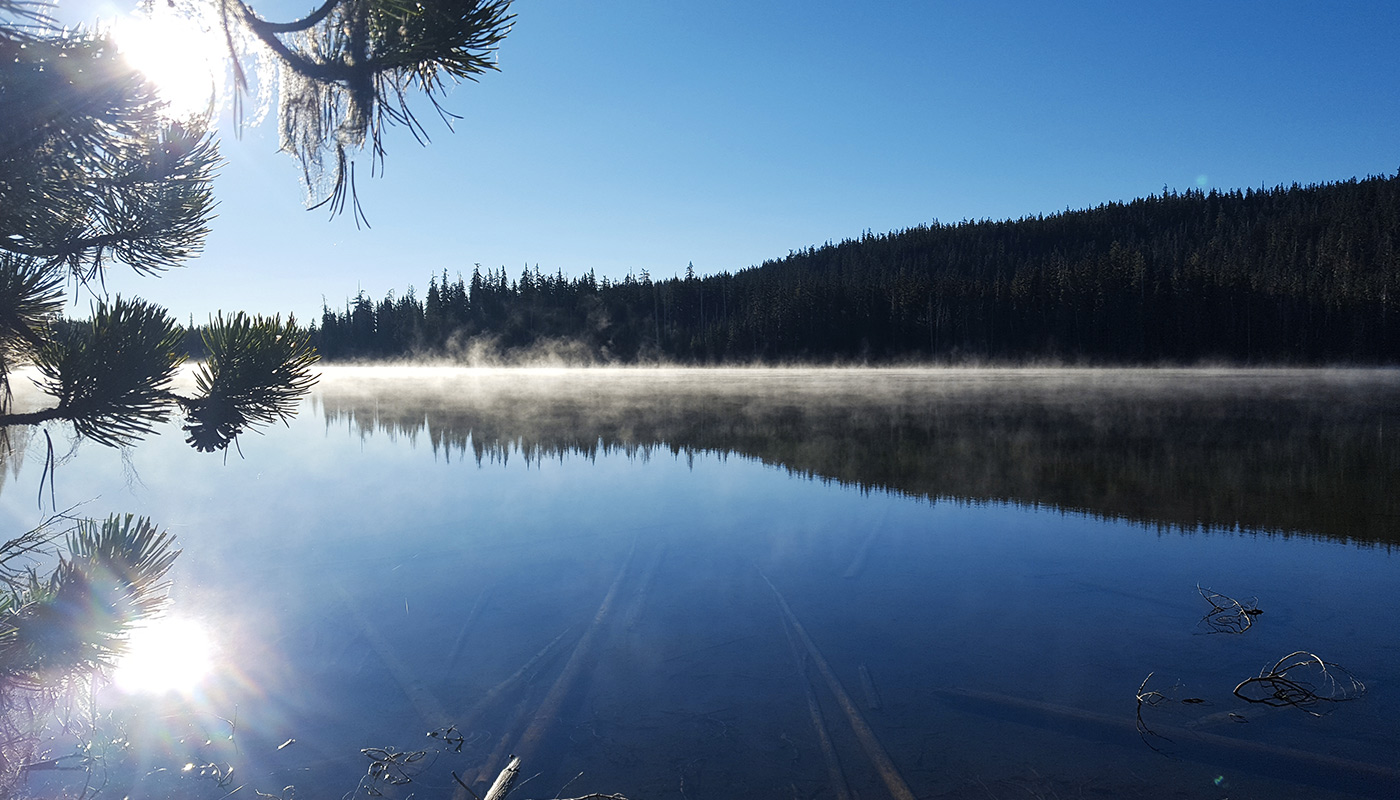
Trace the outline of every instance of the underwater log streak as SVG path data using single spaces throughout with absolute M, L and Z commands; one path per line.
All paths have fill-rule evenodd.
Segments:
M 846 715 L 860 744 L 895 800 L 916 800 L 914 795 L 899 773 L 892 761 L 828 664 L 791 610 L 782 594 L 767 576 L 760 573 L 774 593 L 778 604 L 787 622 L 805 648 L 840 706 Z
M 530 757 L 552 725 L 557 721 L 561 707 L 577 679 L 589 662 L 593 647 L 611 612 L 620 589 L 631 563 L 631 553 L 605 596 L 588 628 L 582 635 L 568 661 L 518 741 L 515 750 L 520 759 Z
M 637 624 L 645 606 L 645 602 L 655 581 L 658 569 L 665 556 L 666 546 L 663 542 L 653 553 L 648 566 L 636 591 L 631 605 L 625 618 L 624 628 L 629 631 L 633 630 Z
M 1400 785 L 1400 769 L 1282 746 L 1250 741 L 1197 730 L 1166 726 L 1153 726 L 1153 732 L 1164 739 L 1188 748 L 1183 756 L 1210 764 L 1207 755 L 1231 754 L 1236 757 L 1244 756 L 1254 761 L 1236 762 L 1241 768 L 1282 780 L 1310 783 L 1334 789 L 1340 787 L 1371 794 L 1379 786 L 1391 790 Z M 1101 730 L 1110 730 L 1138 736 L 1135 718 L 1128 716 L 1119 717 L 992 692 L 955 688 L 934 691 L 946 699 L 966 703 L 971 710 L 986 713 L 985 706 L 992 706 L 1025 713 L 1060 723 L 1077 723 Z M 1299 773 L 1300 768 L 1312 768 L 1326 779 Z
M 337 591 L 344 607 L 359 627 L 359 631 L 369 643 L 372 650 L 394 679 L 394 683 L 402 691 L 422 720 L 431 729 L 439 729 L 449 724 L 449 718 L 442 702 L 416 679 L 414 670 L 397 655 L 393 646 L 345 588 L 338 585 Z
M 851 795 L 834 746 L 830 738 L 821 709 L 808 676 L 809 656 L 798 642 L 796 633 L 785 618 L 783 626 L 788 639 L 796 665 L 797 673 L 807 704 L 810 718 L 820 747 L 830 786 L 838 800 L 851 800 Z
M 514 673 L 491 689 L 477 701 L 458 723 L 458 728 L 470 731 L 474 729 L 481 715 L 506 693 L 514 689 L 527 678 L 531 676 L 532 671 L 544 664 L 558 649 L 568 630 L 567 629 L 554 637 L 554 638 Z
M 871 710 L 880 710 L 882 707 L 882 702 L 866 664 L 859 664 L 859 673 L 862 689 L 865 695 L 867 707 Z
M 451 676 L 457 671 L 459 662 L 464 652 L 468 636 L 483 606 L 490 588 L 489 586 L 482 589 L 463 623 L 462 627 L 445 663 L 447 676 Z

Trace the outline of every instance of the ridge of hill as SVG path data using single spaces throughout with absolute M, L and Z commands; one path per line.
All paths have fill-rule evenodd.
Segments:
M 411 292 L 375 303 L 361 293 L 341 311 L 325 309 L 315 338 L 328 359 L 440 356 L 491 363 L 542 357 L 582 363 L 893 363 L 981 360 L 1057 360 L 1098 363 L 1190 363 L 1213 360 L 1247 363 L 1393 363 L 1400 359 L 1400 177 L 1399 173 L 1323 184 L 1228 191 L 1191 190 L 1012 220 L 938 223 L 815 246 L 733 273 L 654 280 L 647 271 L 616 281 L 527 269 L 512 280 L 502 268 L 464 278 L 433 277 L 422 302 Z

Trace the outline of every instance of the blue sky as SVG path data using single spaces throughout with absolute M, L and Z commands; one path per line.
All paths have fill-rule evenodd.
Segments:
M 514 278 L 525 265 L 616 278 L 646 269 L 654 276 L 735 271 L 813 244 L 944 220 L 1020 217 L 1193 187 L 1234 188 L 1331 181 L 1400 170 L 1400 2 L 881 2 L 753 2 L 654 0 L 517 0 L 515 27 L 500 49 L 500 72 L 454 89 L 446 106 L 463 117 L 452 134 L 425 110 L 432 143 L 422 149 L 402 130 L 388 139 L 387 175 L 359 183 L 371 229 L 303 209 L 297 166 L 277 149 L 274 124 L 222 136 L 226 164 L 215 186 L 220 206 L 204 255 L 161 279 L 112 276 L 109 286 L 165 304 L 182 320 L 219 309 L 318 316 L 323 297 L 334 307 L 361 288 L 375 298 L 413 284 L 422 297 L 430 275 L 504 266 Z M 315 5 L 280 2 L 253 6 L 283 20 Z

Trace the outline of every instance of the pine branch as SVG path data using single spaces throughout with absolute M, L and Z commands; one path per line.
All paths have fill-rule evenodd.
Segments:
M 204 333 L 204 344 L 210 356 L 196 370 L 196 381 L 201 397 L 179 399 L 187 418 L 187 441 L 199 451 L 212 451 L 225 448 L 243 431 L 292 418 L 299 402 L 316 381 L 310 369 L 319 359 L 306 334 L 290 316 L 284 325 L 278 316 L 270 319 L 239 313 L 228 318 L 218 315 Z
M 152 426 L 167 419 L 171 404 L 170 385 L 183 358 L 178 349 L 182 332 L 161 308 L 140 300 L 125 300 L 119 296 L 110 303 L 99 301 L 88 324 L 74 326 L 66 335 L 50 341 L 36 354 L 36 364 L 42 376 L 39 387 L 59 401 L 53 412 L 72 423 L 79 434 L 100 443 L 115 446 L 129 444 L 152 430 Z
M 26 584 L 0 599 L 0 676 L 7 684 L 51 673 L 61 674 L 109 663 L 121 652 L 125 636 L 134 624 L 159 614 L 167 602 L 165 576 L 179 554 L 170 535 L 157 529 L 148 519 L 114 515 L 102 522 L 81 519 L 68 537 L 68 549 L 55 571 L 44 579 L 30 570 Z
M 421 144 L 428 138 L 405 99 L 411 89 L 421 91 L 441 115 L 440 94 L 447 88 L 443 78 L 475 80 L 478 75 L 498 69 L 491 57 L 510 29 L 514 17 L 509 12 L 510 0 L 327 0 L 307 17 L 287 24 L 263 20 L 242 0 L 222 0 L 221 8 L 237 76 L 244 73 L 233 50 L 233 24 L 247 31 L 272 53 L 284 69 L 280 85 L 279 112 L 282 148 L 300 160 L 312 208 L 327 206 L 333 215 L 352 207 L 358 223 L 364 220 L 356 196 L 352 153 L 369 142 L 372 170 L 383 159 L 382 133 L 391 125 L 404 125 Z

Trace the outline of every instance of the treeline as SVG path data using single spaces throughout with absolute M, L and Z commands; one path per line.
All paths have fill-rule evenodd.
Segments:
M 1052 359 L 1109 363 L 1227 361 L 1302 363 L 1331 362 L 1392 363 L 1400 359 L 1400 178 L 1399 174 L 1328 184 L 1226 192 L 1194 190 L 1016 220 L 939 223 L 807 249 L 736 273 L 654 280 L 647 271 L 615 281 L 528 269 L 513 279 L 504 269 L 472 271 L 470 278 L 434 276 L 422 300 L 412 291 L 375 302 L 361 293 L 342 310 L 326 308 L 315 336 L 323 357 L 338 359 L 471 354 L 492 358 L 550 350 L 578 360 L 610 363 L 889 362 Z

